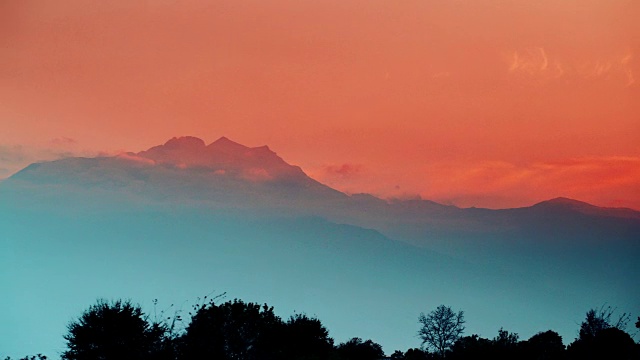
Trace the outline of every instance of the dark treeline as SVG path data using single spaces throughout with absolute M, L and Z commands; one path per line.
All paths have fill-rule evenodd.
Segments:
M 285 320 L 275 315 L 273 307 L 236 300 L 217 303 L 221 295 L 194 305 L 186 317 L 178 310 L 168 316 L 166 310 L 152 316 L 143 312 L 141 307 L 128 301 L 99 301 L 90 307 L 78 318 L 70 323 L 64 337 L 67 349 L 60 355 L 63 360 L 187 360 L 213 359 L 228 360 L 375 360 L 383 359 L 410 360 L 445 359 L 513 359 L 536 360 L 621 359 L 628 360 L 640 359 L 640 347 L 625 330 L 630 320 L 630 314 L 614 315 L 615 310 L 610 307 L 589 310 L 579 329 L 578 336 L 569 346 L 565 346 L 560 335 L 552 330 L 541 332 L 526 340 L 520 340 L 518 334 L 501 329 L 493 339 L 487 339 L 477 335 L 463 336 L 465 319 L 462 311 L 456 312 L 443 305 L 427 314 L 420 314 L 418 336 L 422 341 L 421 347 L 403 351 L 397 350 L 386 358 L 381 346 L 373 341 L 355 337 L 343 343 L 335 344 L 328 331 L 318 318 L 296 313 Z M 47 356 L 39 354 L 25 357 L 19 360 L 47 360 Z M 635 326 L 640 328 L 640 316 Z

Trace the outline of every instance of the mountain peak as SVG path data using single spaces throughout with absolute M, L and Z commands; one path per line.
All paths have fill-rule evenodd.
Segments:
M 590 204 L 582 201 L 581 201 L 565 197 L 558 197 L 539 203 L 542 204 L 550 204 L 557 205 L 574 206 L 578 206 L 582 207 L 587 206 L 594 206 Z
M 201 139 L 196 137 L 190 136 L 182 136 L 180 137 L 174 137 L 166 142 L 163 146 L 169 149 L 175 149 L 184 148 L 197 149 L 205 147 L 205 142 Z
M 288 164 L 267 146 L 249 147 L 235 142 L 223 136 L 208 145 L 201 139 L 190 136 L 174 137 L 162 145 L 156 146 L 134 155 L 152 160 L 157 164 L 162 164 L 182 169 L 194 168 L 207 169 L 218 174 L 227 174 L 224 176 L 235 176 L 246 179 L 301 181 L 306 183 L 309 179 L 299 167 Z
M 616 208 L 600 207 L 581 201 L 564 197 L 558 197 L 535 204 L 532 208 L 536 208 L 546 210 L 556 209 L 557 210 L 567 209 L 581 213 L 593 215 L 626 218 L 631 218 L 640 219 L 640 212 L 631 209 L 623 208 Z
M 223 136 L 218 139 L 207 146 L 208 149 L 228 151 L 245 151 L 251 149 L 243 145 L 233 141 L 224 136 Z
M 555 208 L 559 209 L 562 208 L 575 210 L 580 211 L 584 211 L 597 208 L 597 207 L 591 204 L 581 201 L 565 197 L 557 197 L 552 199 L 540 202 L 534 205 L 533 207 L 538 208 Z

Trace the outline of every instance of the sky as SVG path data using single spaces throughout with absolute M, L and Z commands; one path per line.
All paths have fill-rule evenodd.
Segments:
M 0 178 L 6 178 L 31 162 L 71 156 L 92 156 L 144 150 L 176 136 L 193 135 L 210 142 L 224 136 L 248 146 L 267 145 L 290 163 L 298 165 L 317 180 L 348 193 L 368 192 L 383 197 L 420 197 L 448 204 L 495 208 L 526 206 L 561 195 L 603 206 L 623 206 L 640 210 L 640 21 L 640 2 L 633 0 L 447 1 L 329 0 L 101 1 L 69 0 L 58 2 L 0 0 Z

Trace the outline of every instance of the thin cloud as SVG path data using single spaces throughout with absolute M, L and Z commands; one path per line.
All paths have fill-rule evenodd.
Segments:
M 354 176 L 358 174 L 362 171 L 362 166 L 358 164 L 344 163 L 339 165 L 328 165 L 324 167 L 324 173 L 328 176 L 338 177 L 345 178 L 349 178 Z
M 633 67 L 633 55 L 629 50 L 621 55 L 620 53 L 586 60 L 581 62 L 571 61 L 548 53 L 544 47 L 528 47 L 520 49 L 515 49 L 507 51 L 504 56 L 508 72 L 513 75 L 525 76 L 533 79 L 548 80 L 562 78 L 577 80 L 581 79 L 622 81 L 626 86 L 632 86 L 636 83 Z
M 0 163 L 9 164 L 15 164 L 22 163 L 25 161 L 27 161 L 30 156 L 25 150 L 22 146 L 18 145 L 10 146 L 6 146 L 0 145 Z
M 130 162 L 138 164 L 147 165 L 154 165 L 156 164 L 154 160 L 138 156 L 132 153 L 121 153 L 116 156 L 119 159 Z
M 51 144 L 55 146 L 72 146 L 78 144 L 78 141 L 72 138 L 66 137 L 62 136 L 64 137 L 61 137 L 55 138 L 50 141 Z
M 533 75 L 539 74 L 554 70 L 549 68 L 549 59 L 545 50 L 543 47 L 534 47 L 530 48 L 526 48 L 522 50 L 513 50 L 509 52 L 509 72 L 524 72 Z M 558 68 L 556 65 L 555 67 L 556 71 Z
M 77 149 L 77 141 L 68 137 L 54 138 L 43 147 L 30 147 L 19 145 L 0 145 L 0 167 L 6 171 L 0 172 L 0 178 L 7 177 L 19 171 L 29 165 L 36 162 L 57 160 L 65 158 L 82 156 L 83 157 L 91 157 L 99 155 L 97 152 Z M 112 152 L 109 156 L 115 156 Z

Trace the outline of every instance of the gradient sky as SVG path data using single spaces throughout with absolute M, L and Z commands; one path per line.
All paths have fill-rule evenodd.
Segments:
M 115 154 L 121 151 L 140 151 L 180 135 L 194 135 L 211 142 L 223 135 L 248 146 L 268 145 L 287 161 L 300 166 L 314 178 L 346 192 L 369 192 L 382 196 L 416 196 L 461 206 L 502 207 L 523 206 L 554 197 L 567 196 L 603 206 L 640 207 L 640 2 L 633 0 L 448 1 L 328 0 L 286 0 L 104 1 L 66 0 L 61 2 L 0 0 L 0 178 L 6 177 L 33 161 L 73 155 Z

